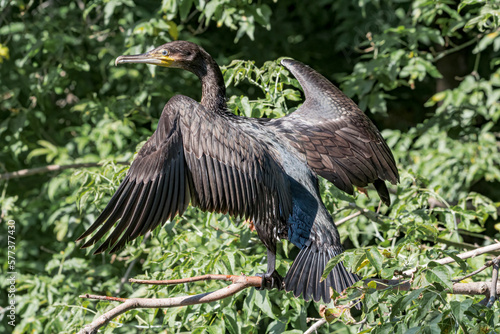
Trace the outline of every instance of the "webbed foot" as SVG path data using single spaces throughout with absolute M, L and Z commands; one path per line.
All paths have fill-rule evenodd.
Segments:
M 284 287 L 283 281 L 283 277 L 279 275 L 277 271 L 275 269 L 274 271 L 270 273 L 265 273 L 257 274 L 255 275 L 262 278 L 262 284 L 260 288 L 257 289 L 262 290 L 266 289 L 271 290 L 275 288 L 281 291 Z

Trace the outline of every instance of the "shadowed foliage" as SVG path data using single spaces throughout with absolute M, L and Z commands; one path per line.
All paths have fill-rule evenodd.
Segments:
M 113 255 L 104 253 L 96 256 L 73 241 L 93 224 L 125 178 L 130 166 L 117 163 L 132 161 L 156 129 L 166 126 L 160 116 L 166 102 L 178 93 L 200 102 L 202 89 L 196 74 L 146 65 L 113 66 L 116 58 L 124 54 L 139 54 L 174 40 L 187 40 L 201 45 L 221 65 L 229 110 L 236 115 L 272 119 L 277 125 L 286 114 L 300 113 L 308 94 L 289 70 L 280 65 L 281 57 L 290 57 L 308 65 L 341 89 L 375 124 L 394 156 L 400 175 L 400 184 L 381 186 L 378 179 L 394 180 L 394 174 L 384 175 L 368 168 L 362 179 L 352 179 L 353 170 L 337 177 L 329 168 L 359 156 L 341 156 L 336 160 L 324 160 L 320 155 L 334 145 L 343 146 L 342 136 L 332 142 L 318 138 L 310 159 L 318 173 L 321 198 L 335 222 L 353 216 L 338 227 L 342 245 L 348 251 L 332 259 L 364 278 L 392 279 L 399 271 L 416 267 L 412 291 L 362 289 L 359 282 L 323 311 L 319 303 L 307 302 L 283 291 L 260 291 L 250 288 L 219 302 L 166 310 L 140 309 L 127 312 L 103 329 L 105 333 L 161 332 L 230 333 L 302 333 L 324 314 L 338 320 L 318 328 L 318 332 L 356 333 L 362 330 L 379 333 L 499 332 L 498 301 L 490 309 L 479 303 L 483 297 L 447 294 L 453 280 L 482 267 L 491 253 L 445 265 L 435 264 L 435 260 L 477 247 L 491 244 L 500 238 L 498 215 L 500 196 L 500 105 L 500 56 L 499 5 L 493 1 L 290 1 L 265 2 L 232 0 L 134 1 L 0 1 L 0 174 L 50 165 L 103 163 L 100 167 L 74 168 L 0 181 L 2 277 L 16 271 L 16 306 L 15 333 L 73 333 L 113 306 L 111 302 L 80 300 L 77 295 L 88 293 L 121 297 L 162 297 L 201 293 L 219 288 L 223 284 L 216 281 L 171 287 L 143 287 L 126 283 L 126 278 L 171 279 L 207 274 L 252 274 L 266 272 L 266 249 L 244 218 L 230 218 L 221 205 L 219 213 L 205 213 L 190 207 L 146 238 L 140 236 Z M 276 271 L 284 277 L 300 251 L 288 241 L 277 245 Z M 9 280 L 1 279 L 0 332 L 10 333 L 8 302 Z M 341 313 L 338 307 L 363 296 L 363 309 Z M 329 114 L 322 127 L 310 132 L 316 136 L 337 126 Z M 9 236 L 15 237 L 15 268 L 8 256 Z M 474 281 L 491 281 L 491 268 L 469 278 Z M 392 206 L 379 205 L 379 195 Z M 359 188 L 374 181 L 375 188 Z M 370 148 L 385 151 L 383 145 Z M 304 140 L 297 147 L 310 145 Z

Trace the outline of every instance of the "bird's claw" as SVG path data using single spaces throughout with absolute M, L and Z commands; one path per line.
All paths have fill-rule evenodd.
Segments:
M 271 273 L 256 274 L 256 276 L 261 277 L 262 279 L 261 287 L 257 289 L 261 290 L 268 289 L 266 290 L 271 290 L 275 288 L 279 290 L 281 290 L 284 288 L 283 277 L 280 276 L 276 270 L 275 270 Z

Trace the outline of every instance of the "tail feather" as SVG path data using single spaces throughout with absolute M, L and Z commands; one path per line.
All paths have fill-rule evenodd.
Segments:
M 373 182 L 374 187 L 375 187 L 380 198 L 385 205 L 389 206 L 391 205 L 391 201 L 388 189 L 387 188 L 384 180 L 378 179 Z
M 310 298 L 313 294 L 314 296 L 314 291 L 318 284 L 314 283 L 317 282 L 316 278 L 316 274 L 318 266 L 310 266 L 307 282 L 304 292 L 305 299 L 306 298 Z M 309 261 L 312 263 L 317 263 L 318 261 L 318 253 L 314 252 L 312 252 L 312 259 Z
M 296 268 L 297 272 L 294 276 L 294 281 L 293 279 L 290 285 L 296 287 L 293 291 L 295 296 L 299 296 L 303 293 L 305 294 L 306 293 L 305 288 L 306 290 L 309 274 L 309 272 L 311 268 L 311 266 L 305 266 L 299 267 L 299 266 Z M 312 261 L 311 256 L 314 254 L 311 252 L 307 253 L 304 253 L 303 258 L 302 256 L 301 261 L 308 263 Z M 299 284 L 299 282 L 306 282 L 303 284 Z
M 316 245 L 312 244 L 303 248 L 299 253 L 288 272 L 284 281 L 286 292 L 292 291 L 297 298 L 302 294 L 304 299 L 308 300 L 312 299 L 317 302 L 322 299 L 326 303 L 331 302 L 330 289 L 331 287 L 339 293 L 352 285 L 360 279 L 356 274 L 348 272 L 345 268 L 342 262 L 338 263 L 325 280 L 320 282 L 323 272 L 328 261 L 339 253 L 332 250 L 321 250 Z

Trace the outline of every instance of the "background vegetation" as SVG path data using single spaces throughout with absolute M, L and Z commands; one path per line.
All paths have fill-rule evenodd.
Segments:
M 74 242 L 104 207 L 129 167 L 116 163 L 131 161 L 136 151 L 154 130 L 164 103 L 176 93 L 200 98 L 200 85 L 192 74 L 138 65 L 115 67 L 113 61 L 120 54 L 140 53 L 172 40 L 181 39 L 200 43 L 224 68 L 230 108 L 238 113 L 256 117 L 279 117 L 297 108 L 302 98 L 298 84 L 275 60 L 285 55 L 305 62 L 339 85 L 376 123 L 396 155 L 402 182 L 392 188 L 393 206 L 381 208 L 379 214 L 360 215 L 339 226 L 347 249 L 345 261 L 363 277 L 392 278 L 395 271 L 421 266 L 411 282 L 418 292 L 377 291 L 358 287 L 350 290 L 351 299 L 364 293 L 364 310 L 345 313 L 332 324 L 321 327 L 318 332 L 429 333 L 487 333 L 500 331 L 499 302 L 489 309 L 477 303 L 483 298 L 446 294 L 452 279 L 479 268 L 491 254 L 444 266 L 434 266 L 432 260 L 495 242 L 500 236 L 497 212 L 500 204 L 500 29 L 500 5 L 497 1 L 463 0 L 290 1 L 210 0 L 119 1 L 115 0 L 76 1 L 52 0 L 43 1 L 0 0 L 0 174 L 52 164 L 103 163 L 101 167 L 71 169 L 0 181 L 1 226 L 0 247 L 2 277 L 7 273 L 7 220 L 15 220 L 17 288 L 17 318 L 14 333 L 73 333 L 113 306 L 109 303 L 80 300 L 77 295 L 88 293 L 122 296 L 160 297 L 198 293 L 224 286 L 220 282 L 149 288 L 120 283 L 123 277 L 177 278 L 209 273 L 253 274 L 265 271 L 265 248 L 246 224 L 236 225 L 230 217 L 202 213 L 193 207 L 146 239 L 133 241 L 117 256 L 104 255 L 94 256 Z M 164 310 L 135 310 L 122 315 L 105 328 L 105 333 L 164 332 L 226 333 L 303 332 L 319 317 L 319 305 L 276 291 L 265 292 L 248 289 L 231 298 L 211 304 Z M 379 198 L 371 191 L 351 197 L 323 181 L 323 197 L 336 221 L 366 208 L 376 212 Z M 298 251 L 285 241 L 279 251 L 279 271 L 284 274 Z M 12 331 L 6 319 L 7 281 L 2 278 L 0 333 Z M 471 278 L 478 282 L 492 279 L 488 269 Z

